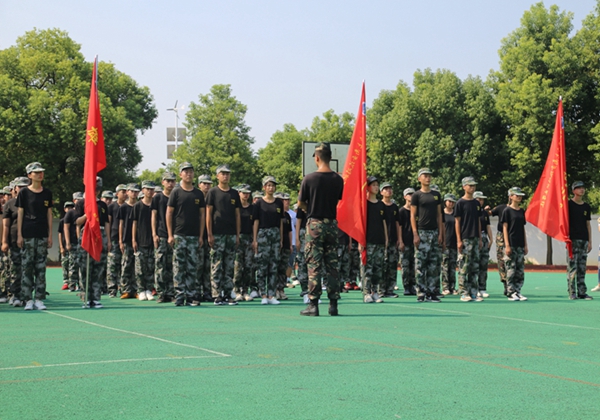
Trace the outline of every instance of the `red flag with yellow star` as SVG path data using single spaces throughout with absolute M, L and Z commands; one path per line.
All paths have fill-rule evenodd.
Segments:
M 98 208 L 96 200 L 96 181 L 97 173 L 106 167 L 106 159 L 97 85 L 97 56 L 94 62 L 90 96 L 88 118 L 86 136 L 86 143 L 84 169 L 85 200 L 84 209 L 87 220 L 82 238 L 82 246 L 94 260 L 100 261 L 102 246 L 102 239 L 100 229 L 100 222 L 98 214 Z

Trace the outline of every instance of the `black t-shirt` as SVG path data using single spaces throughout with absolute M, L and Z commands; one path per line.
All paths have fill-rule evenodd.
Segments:
M 284 212 L 282 199 L 276 198 L 273 203 L 267 203 L 264 199 L 260 198 L 254 205 L 253 212 L 253 221 L 259 220 L 259 229 L 270 228 L 275 227 L 279 228 L 280 226 L 281 218 Z
M 419 190 L 411 196 L 411 207 L 417 207 L 417 212 L 416 216 L 417 220 L 417 228 L 420 230 L 433 230 L 438 229 L 438 209 L 441 210 L 441 204 L 442 202 L 440 193 L 432 190 L 426 193 Z
M 382 201 L 385 207 L 385 213 L 386 223 L 388 231 L 388 244 L 396 244 L 397 240 L 397 225 L 396 225 L 398 217 L 398 213 L 399 209 L 397 204 L 393 203 L 392 202 L 389 206 Z
M 22 234 L 23 238 L 48 238 L 48 209 L 53 207 L 52 196 L 52 192 L 46 188 L 43 188 L 42 191 L 36 193 L 27 188 L 22 188 L 17 196 L 16 207 L 24 209 L 22 228 Z
M 283 245 L 282 245 L 284 249 L 289 249 L 291 245 L 290 240 L 289 233 L 292 232 L 291 219 L 291 217 L 288 212 L 284 212 L 283 217 Z
M 111 218 L 110 237 L 111 241 L 119 241 L 119 221 L 118 217 L 119 213 L 120 205 L 115 201 L 108 206 L 108 213 Z
M 480 213 L 480 219 L 481 229 L 482 233 L 487 234 L 487 228 L 490 224 L 490 219 L 489 215 L 487 211 L 481 208 Z
M 168 238 L 168 233 L 166 223 L 166 213 L 169 197 L 165 196 L 162 192 L 157 192 L 153 197 L 151 204 L 151 211 L 157 211 L 157 235 L 162 238 Z
M 187 191 L 181 187 L 173 189 L 170 195 L 168 203 L 168 207 L 173 207 L 174 211 L 173 235 L 199 237 L 200 235 L 200 221 L 201 209 L 205 207 L 204 194 L 198 189 L 194 187 L 193 190 Z
M 57 231 L 61 236 L 61 244 L 64 249 L 66 247 L 66 243 L 64 237 L 64 217 L 60 219 L 58 225 L 58 231 Z
M 97 198 L 96 202 L 98 211 L 99 219 L 99 223 L 101 227 L 105 227 L 106 223 L 109 223 L 108 211 L 108 207 L 105 202 L 104 202 Z M 77 218 L 83 216 L 85 213 L 85 199 L 81 199 L 76 203 L 75 210 L 77 214 Z
M 136 240 L 138 247 L 147 248 L 153 248 L 153 242 L 151 226 L 151 209 L 150 205 L 145 205 L 141 199 L 133 207 L 131 217 L 132 221 L 136 221 Z
M 588 241 L 589 239 L 588 235 L 587 222 L 591 220 L 591 206 L 587 203 L 577 204 L 572 200 L 568 200 L 569 220 L 569 235 L 571 240 L 575 239 Z
M 132 243 L 132 231 L 133 217 L 132 219 L 133 206 L 132 206 L 126 202 L 120 206 L 118 216 L 118 223 L 123 222 L 123 234 L 122 241 L 124 244 L 131 245 Z
M 409 246 L 413 245 L 413 239 L 414 241 L 410 216 L 410 209 L 406 209 L 405 207 L 401 207 L 398 212 L 398 222 L 402 229 L 402 241 L 405 246 Z
M 503 232 L 503 225 L 501 221 L 501 217 L 503 212 L 508 206 L 507 204 L 501 204 L 497 206 L 491 211 L 492 216 L 497 216 L 498 218 L 498 223 L 497 228 L 498 232 Z
M 457 240 L 455 226 L 455 221 L 454 210 L 453 213 L 449 214 L 442 212 L 442 216 L 444 224 L 445 230 L 445 244 L 447 248 L 453 249 L 457 249 Z
M 9 244 L 12 246 L 16 246 L 17 240 L 17 227 L 18 209 L 16 206 L 16 198 L 12 198 L 5 203 L 3 210 L 3 219 L 10 219 Z
M 299 207 L 296 211 L 296 219 L 299 220 L 300 220 L 300 229 L 305 229 L 306 227 L 307 221 L 306 212 L 305 212 L 300 208 Z
M 69 225 L 69 231 L 70 245 L 77 245 L 77 230 L 76 221 L 79 216 L 78 211 L 74 208 L 68 211 L 63 219 L 64 223 Z
M 367 211 L 366 242 L 372 244 L 385 244 L 385 233 L 384 226 L 386 209 L 384 204 L 380 201 L 374 203 L 368 200 L 367 201 Z
M 455 218 L 460 218 L 460 227 L 461 239 L 479 238 L 480 234 L 479 223 L 481 208 L 479 201 L 475 199 L 468 200 L 460 197 L 455 206 L 454 213 Z
M 212 231 L 213 235 L 234 235 L 237 233 L 236 228 L 236 209 L 241 207 L 241 203 L 238 191 L 232 188 L 227 191 L 223 191 L 217 186 L 209 190 L 206 197 L 206 206 L 212 206 Z
M 307 203 L 307 218 L 324 219 L 336 219 L 338 202 L 342 197 L 344 183 L 342 177 L 334 172 L 315 172 L 306 175 L 302 182 L 299 197 L 299 201 Z
M 253 204 L 248 205 L 250 206 L 245 207 L 241 206 L 240 208 L 241 228 L 240 234 L 252 234 L 253 232 L 252 228 L 253 222 Z
M 508 205 L 502 214 L 501 219 L 502 223 L 508 223 L 508 238 L 504 238 L 511 247 L 519 247 L 523 248 L 525 245 L 524 227 L 526 223 L 525 215 L 525 211 L 522 209 L 515 210 Z

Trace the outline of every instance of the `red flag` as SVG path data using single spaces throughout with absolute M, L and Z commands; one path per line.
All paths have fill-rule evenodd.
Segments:
M 94 260 L 99 261 L 102 248 L 102 239 L 100 229 L 100 223 L 96 199 L 96 181 L 97 173 L 106 167 L 106 159 L 99 101 L 97 87 L 97 56 L 94 63 L 89 105 L 86 139 L 85 160 L 84 166 L 85 204 L 84 208 L 87 221 L 82 238 L 82 246 Z
M 568 196 L 566 182 L 567 178 L 566 165 L 566 158 L 562 99 L 559 99 L 558 109 L 552 142 L 543 173 L 526 212 L 526 220 L 548 235 L 560 241 L 565 242 L 571 258 L 572 256 L 572 248 L 569 236 Z
M 366 248 L 366 180 L 367 176 L 366 167 L 366 116 L 365 85 L 363 81 L 361 100 L 357 115 L 353 134 L 345 163 L 343 172 L 344 188 L 342 198 L 338 204 L 337 211 L 337 218 L 339 228 L 355 240 Z M 362 258 L 364 264 L 366 261 L 366 252 L 363 251 Z

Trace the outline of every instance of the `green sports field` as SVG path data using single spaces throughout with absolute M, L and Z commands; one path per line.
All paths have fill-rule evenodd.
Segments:
M 339 317 L 329 317 L 324 302 L 320 318 L 299 317 L 298 312 L 304 307 L 298 289 L 286 289 L 291 299 L 278 306 L 261 306 L 259 302 L 243 303 L 235 307 L 183 307 L 132 300 L 104 299 L 105 309 L 83 309 L 75 294 L 61 291 L 61 269 L 48 269 L 48 310 L 28 312 L 0 304 L 0 401 L 0 419 L 175 419 L 179 418 L 322 419 L 447 419 L 596 419 L 600 418 L 600 293 L 594 301 L 568 301 L 564 273 L 527 273 L 522 293 L 530 298 L 528 302 L 509 302 L 502 294 L 497 272 L 491 272 L 488 290 L 493 296 L 480 303 L 462 303 L 456 296 L 443 298 L 441 304 L 417 303 L 414 297 L 388 298 L 384 304 L 363 304 L 359 292 L 344 293 Z M 592 288 L 598 277 L 589 273 L 587 284 Z

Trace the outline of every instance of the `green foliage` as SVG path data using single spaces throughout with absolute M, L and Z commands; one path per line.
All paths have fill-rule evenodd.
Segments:
M 174 153 L 175 167 L 181 162 L 189 162 L 193 164 L 197 175 L 206 173 L 213 175 L 220 164 L 229 164 L 231 171 L 231 184 L 248 183 L 254 188 L 258 188 L 260 182 L 257 170 L 256 157 L 251 148 L 254 140 L 249 134 L 250 129 L 245 122 L 247 107 L 237 100 L 232 94 L 230 85 L 214 85 L 209 94 L 199 96 L 198 103 L 191 102 L 186 117 L 187 137 Z
M 0 177 L 4 185 L 17 176 L 23 175 L 25 166 L 32 161 L 40 161 L 46 169 L 45 185 L 52 190 L 57 200 L 63 202 L 71 198 L 71 192 L 84 189 L 82 180 L 88 107 L 93 64 L 85 61 L 79 46 L 66 33 L 57 29 L 45 30 L 34 30 L 17 39 L 16 45 L 0 51 L 0 135 L 3 145 L 0 155 Z M 149 129 L 157 115 L 149 89 L 138 85 L 134 80 L 115 69 L 113 64 L 100 62 L 98 84 L 107 158 L 107 167 L 101 174 L 107 187 L 131 180 L 142 157 L 137 144 L 137 132 Z
M 144 181 L 153 181 L 155 184 L 160 186 L 162 181 L 162 177 L 166 169 L 161 167 L 159 170 L 153 171 L 147 169 L 142 171 L 140 175 L 137 178 L 136 182 L 140 185 Z

